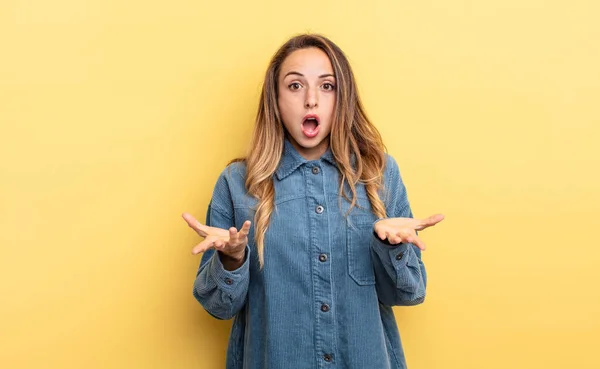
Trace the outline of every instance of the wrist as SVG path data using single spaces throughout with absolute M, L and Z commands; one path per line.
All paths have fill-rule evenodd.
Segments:
M 218 250 L 219 257 L 223 265 L 226 270 L 234 270 L 240 267 L 244 263 L 246 255 L 246 250 L 245 247 L 241 254 L 231 254 L 233 255 L 226 254 Z
M 229 255 L 225 255 L 225 256 L 233 261 L 238 262 L 243 262 L 245 258 L 246 252 L 245 246 L 244 248 L 241 252 Z

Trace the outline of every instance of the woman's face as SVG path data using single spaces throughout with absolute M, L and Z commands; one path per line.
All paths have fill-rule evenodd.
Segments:
M 294 51 L 286 58 L 282 64 L 278 78 L 278 107 L 290 141 L 297 151 L 305 158 L 309 160 L 318 159 L 328 148 L 334 110 L 336 103 L 336 82 L 331 63 L 327 55 L 319 49 L 313 47 Z

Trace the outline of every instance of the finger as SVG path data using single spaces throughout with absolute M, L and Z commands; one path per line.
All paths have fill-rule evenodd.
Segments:
M 394 244 L 395 245 L 401 243 L 402 241 L 401 237 L 399 237 L 396 235 L 391 235 L 388 239 L 390 244 Z
M 376 232 L 377 235 L 380 240 L 385 240 L 387 237 L 387 233 L 385 231 L 381 230 L 380 230 Z
M 399 239 L 399 243 L 412 243 L 415 239 L 417 236 L 416 237 L 416 233 L 413 229 L 409 228 L 404 228 L 395 232 L 395 236 Z
M 229 241 L 233 243 L 237 242 L 238 236 L 239 238 L 239 233 L 238 233 L 236 228 L 235 227 L 231 227 L 229 230 Z
M 239 237 L 242 238 L 246 237 L 249 233 L 250 228 L 251 224 L 251 221 L 247 220 L 248 221 L 245 221 L 239 233 Z
M 408 242 L 407 239 L 410 235 L 408 231 L 406 230 L 401 230 L 396 232 L 396 231 L 391 234 L 389 239 L 391 244 L 397 244 L 401 243 Z
M 410 241 L 408 241 L 406 242 L 411 243 L 413 244 L 423 251 L 426 249 L 425 243 L 417 236 L 412 236 L 411 238 L 410 236 Z
M 182 215 L 183 219 L 187 222 L 188 226 L 196 231 L 200 236 L 205 237 L 208 235 L 207 230 L 207 226 L 206 226 L 202 224 L 190 214 L 188 213 L 183 213 Z
M 214 242 L 213 244 L 215 249 L 222 250 L 224 247 L 226 243 L 224 240 L 220 239 L 219 239 L 215 241 Z
M 214 247 L 214 239 L 210 238 L 206 238 L 206 239 L 199 243 L 199 244 L 192 248 L 192 254 L 195 255 L 205 252 L 209 249 L 210 249 Z
M 402 239 L 402 242 L 406 242 L 410 243 L 410 240 L 412 240 L 412 236 L 417 234 L 412 229 L 408 229 L 404 228 L 405 229 L 401 229 L 396 232 L 396 236 L 397 236 Z
M 429 227 L 433 226 L 442 221 L 445 217 L 443 214 L 436 214 L 431 216 L 420 221 L 417 230 L 422 230 Z

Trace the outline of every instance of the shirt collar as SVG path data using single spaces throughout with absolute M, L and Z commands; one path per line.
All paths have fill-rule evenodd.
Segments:
M 276 171 L 276 175 L 279 180 L 283 180 L 285 178 L 293 172 L 303 164 L 309 161 L 300 155 L 293 146 L 287 137 L 285 137 L 284 142 L 284 147 L 282 157 L 279 165 Z M 320 158 L 337 167 L 337 164 L 329 146 L 327 150 Z

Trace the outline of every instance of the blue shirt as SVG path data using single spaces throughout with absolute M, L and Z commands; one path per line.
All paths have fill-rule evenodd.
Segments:
M 254 224 L 250 231 L 245 262 L 235 271 L 225 270 L 216 252 L 212 249 L 203 254 L 192 293 L 208 313 L 219 319 L 234 319 L 227 352 L 226 369 L 291 369 L 332 368 L 365 369 L 406 368 L 405 358 L 393 311 L 392 305 L 415 305 L 423 302 L 425 296 L 426 274 L 419 249 L 413 244 L 390 245 L 375 236 L 372 228 L 378 217 L 373 215 L 364 185 L 356 186 L 358 206 L 345 218 L 350 203 L 339 195 L 339 171 L 330 149 L 318 160 L 305 160 L 286 139 L 283 156 L 274 177 L 275 206 L 264 241 L 264 268 L 260 270 L 254 238 Z M 234 225 L 239 230 L 245 220 L 254 220 L 256 200 L 245 189 L 245 163 L 237 162 L 228 166 L 218 178 L 208 210 L 206 223 L 211 226 L 227 229 Z M 413 217 L 396 161 L 387 154 L 384 181 L 386 191 L 381 196 L 389 217 Z

